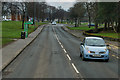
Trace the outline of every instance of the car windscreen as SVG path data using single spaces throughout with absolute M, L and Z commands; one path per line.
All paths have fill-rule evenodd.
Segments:
M 103 39 L 86 39 L 85 43 L 86 43 L 87 46 L 105 46 L 105 43 Z

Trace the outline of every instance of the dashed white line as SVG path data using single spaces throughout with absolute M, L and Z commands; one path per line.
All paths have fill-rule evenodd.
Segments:
M 58 42 L 61 46 L 66 54 L 69 60 L 71 61 L 71 57 L 67 54 L 67 52 L 64 48 L 62 44 L 59 40 L 57 36 L 55 31 L 54 31 L 55 35 L 56 38 Z M 79 74 L 81 78 L 82 78 L 84 77 L 80 74 L 82 73 L 79 73 L 79 72 L 73 62 L 72 64 L 71 62 L 72 66 L 76 72 L 78 74 Z M 54 30 L 54 28 L 52 29 Z M 83 80 L 84 80 L 85 79 L 83 79 Z
M 57 39 L 58 43 L 60 42 L 59 39 Z
M 58 43 L 61 45 L 61 42 Z
M 73 68 L 75 69 L 76 73 L 80 73 L 79 72 L 75 66 L 73 62 L 72 64 Z
M 68 52 L 64 49 L 63 49 L 66 54 Z
M 60 46 L 63 48 L 63 45 Z
M 69 55 L 67 54 L 68 59 L 71 61 L 71 59 Z
M 58 39 L 57 35 L 54 36 Z
M 56 37 L 57 39 L 58 41 L 58 37 Z
M 59 44 L 61 45 L 60 41 Z

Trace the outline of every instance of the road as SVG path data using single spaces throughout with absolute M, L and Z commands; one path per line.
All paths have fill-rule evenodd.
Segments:
M 81 41 L 77 38 L 73 36 L 66 32 L 62 29 L 60 28 L 64 25 L 56 24 L 58 25 L 54 25 L 48 24 L 50 25 L 45 26 L 41 33 L 38 36 L 14 61 L 3 71 L 3 78 L 118 78 L 118 59 L 112 55 L 114 54 L 115 56 L 117 55 L 112 52 L 110 52 L 110 60 L 109 62 L 105 62 L 100 60 L 95 61 L 95 60 L 82 61 L 80 57 L 79 56 L 79 45 Z

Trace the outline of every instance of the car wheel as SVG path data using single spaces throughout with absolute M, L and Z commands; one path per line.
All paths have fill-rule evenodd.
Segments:
M 82 60 L 85 61 L 86 60 L 82 54 Z
M 107 62 L 110 60 L 108 59 L 103 60 L 106 62 Z
M 80 57 L 82 57 L 81 51 L 80 53 Z

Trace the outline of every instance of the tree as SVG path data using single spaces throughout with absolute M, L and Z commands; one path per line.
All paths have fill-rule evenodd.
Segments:
M 98 6 L 99 8 L 99 19 L 100 17 L 102 22 L 103 21 L 105 23 L 104 30 L 107 30 L 109 28 L 109 24 L 112 23 L 112 24 L 117 21 L 117 2 L 100 2 Z
M 92 8 L 91 8 L 93 13 L 91 14 L 93 14 L 92 18 L 93 16 L 93 20 L 95 23 L 95 32 L 98 32 L 98 22 L 99 24 L 98 19 L 99 21 L 98 16 L 99 15 L 98 8 L 99 10 L 98 6 L 98 2 L 93 2 L 92 4 Z M 90 25 L 89 24 L 89 26 L 90 26 Z
M 91 25 L 91 17 L 92 13 L 91 15 L 93 5 L 92 2 L 86 2 L 85 4 L 87 13 L 89 20 L 89 29 Z
M 70 18 L 75 20 L 75 28 L 79 22 L 79 20 L 80 20 L 84 17 L 85 13 L 85 10 L 84 3 L 78 2 L 73 6 L 75 7 L 71 7 L 69 10 L 70 14 Z
M 119 1 L 117 9 L 118 9 L 118 21 L 117 32 L 120 32 L 120 13 L 119 15 L 120 11 L 120 1 Z
M 59 6 L 57 12 L 58 22 L 58 24 L 61 19 L 61 23 L 62 23 L 64 16 L 65 12 L 64 8 L 63 10 L 61 6 Z

